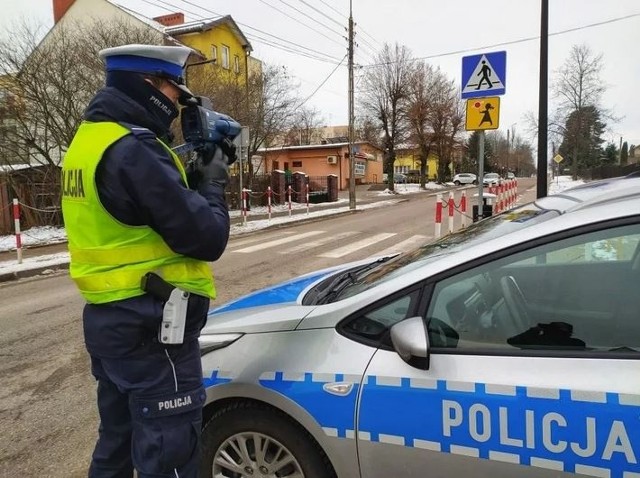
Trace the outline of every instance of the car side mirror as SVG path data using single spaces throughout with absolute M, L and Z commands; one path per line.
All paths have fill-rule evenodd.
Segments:
M 404 320 L 393 325 L 390 330 L 391 341 L 394 349 L 403 360 L 408 364 L 418 369 L 425 370 L 429 370 L 429 342 L 426 328 L 422 317 L 416 316 Z

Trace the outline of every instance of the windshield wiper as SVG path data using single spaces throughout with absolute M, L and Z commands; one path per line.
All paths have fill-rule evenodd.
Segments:
M 370 263 L 350 269 L 340 274 L 332 280 L 322 292 L 318 294 L 314 303 L 317 304 L 324 304 L 329 302 L 339 295 L 346 287 L 355 283 L 365 273 L 377 267 L 395 256 L 387 256 Z

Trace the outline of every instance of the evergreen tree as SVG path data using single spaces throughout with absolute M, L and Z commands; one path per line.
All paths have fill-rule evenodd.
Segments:
M 564 129 L 564 136 L 558 152 L 564 157 L 568 164 L 572 164 L 572 172 L 574 169 L 574 161 L 577 161 L 577 169 L 583 169 L 595 166 L 602 162 L 602 151 L 601 146 L 603 142 L 602 136 L 606 125 L 601 120 L 601 115 L 599 110 L 594 106 L 587 106 L 574 111 L 568 116 Z

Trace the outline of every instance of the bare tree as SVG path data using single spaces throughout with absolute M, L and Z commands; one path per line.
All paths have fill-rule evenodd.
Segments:
M 411 54 L 407 46 L 385 44 L 382 49 L 376 56 L 376 63 L 363 78 L 362 94 L 360 96 L 360 107 L 364 115 L 375 118 L 382 133 L 382 145 L 385 152 L 384 169 L 389 176 L 389 187 L 393 188 L 393 168 L 396 157 L 395 151 L 397 146 L 407 139 L 408 131 L 407 115 L 409 106 L 409 98 L 411 78 L 414 67 Z
M 421 187 L 425 187 L 428 156 L 437 148 L 439 156 L 442 160 L 443 168 L 447 169 L 447 165 L 451 160 L 451 151 L 460 129 L 461 111 L 457 106 L 456 98 L 451 95 L 456 91 L 452 87 L 452 83 L 443 72 L 424 62 L 419 62 L 416 66 L 412 77 L 409 100 L 408 119 L 410 127 L 410 139 L 418 146 L 420 165 Z M 438 176 L 442 179 L 442 173 Z
M 462 144 L 459 137 L 462 131 L 464 123 L 464 107 L 454 81 L 449 79 L 444 75 L 437 75 L 435 79 L 433 101 L 427 119 L 428 126 L 431 130 L 433 149 L 438 158 L 438 181 L 443 182 L 449 179 L 451 175 L 451 166 L 454 160 L 454 150 Z
M 91 24 L 79 23 L 59 25 L 41 40 L 40 29 L 24 22 L 17 25 L 0 40 L 0 74 L 7 78 L 8 95 L 17 106 L 8 112 L 15 141 L 3 151 L 0 161 L 7 161 L 17 156 L 29 164 L 58 165 L 81 121 L 87 104 L 104 82 L 104 68 L 98 56 L 98 51 L 104 48 L 129 43 L 161 44 L 162 34 L 147 27 L 136 26 L 127 22 L 96 22 Z
M 293 124 L 287 135 L 287 144 L 292 145 L 306 145 L 318 143 L 322 138 L 320 133 L 320 129 L 324 121 L 319 110 L 315 107 L 301 106 L 293 117 Z
M 215 109 L 231 116 L 249 129 L 250 134 L 249 159 L 258 153 L 259 148 L 272 146 L 274 141 L 286 134 L 292 126 L 295 114 L 301 104 L 297 94 L 298 88 L 284 66 L 264 65 L 262 71 L 258 74 L 249 75 L 248 81 L 242 75 L 230 75 L 221 71 L 219 67 L 214 66 L 204 69 L 200 74 L 191 76 L 190 86 L 194 92 L 211 98 Z M 249 176 L 255 173 L 251 160 L 249 166 Z
M 602 55 L 595 55 L 587 45 L 573 45 L 570 54 L 563 65 L 556 74 L 556 79 L 553 86 L 554 93 L 558 103 L 556 130 L 566 124 L 570 116 L 574 115 L 579 130 L 585 108 L 590 107 L 599 109 L 601 98 L 606 88 L 600 76 L 602 65 Z M 571 147 L 572 153 L 572 177 L 577 180 L 578 166 L 578 152 L 580 148 L 581 135 L 574 135 Z M 560 134 L 565 135 L 565 131 L 560 130 Z

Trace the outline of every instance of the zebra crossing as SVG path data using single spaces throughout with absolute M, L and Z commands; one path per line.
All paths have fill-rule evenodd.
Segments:
M 272 253 L 281 255 L 298 254 L 308 254 L 316 257 L 337 259 L 355 254 L 366 249 L 372 256 L 384 255 L 395 253 L 408 252 L 428 242 L 433 236 L 421 235 L 413 235 L 408 237 L 392 232 L 365 233 L 360 231 L 347 231 L 337 234 L 321 230 L 315 230 L 299 233 L 294 233 L 290 231 L 284 231 L 267 235 L 261 235 L 229 242 L 225 253 L 238 254 L 248 254 L 258 252 Z

